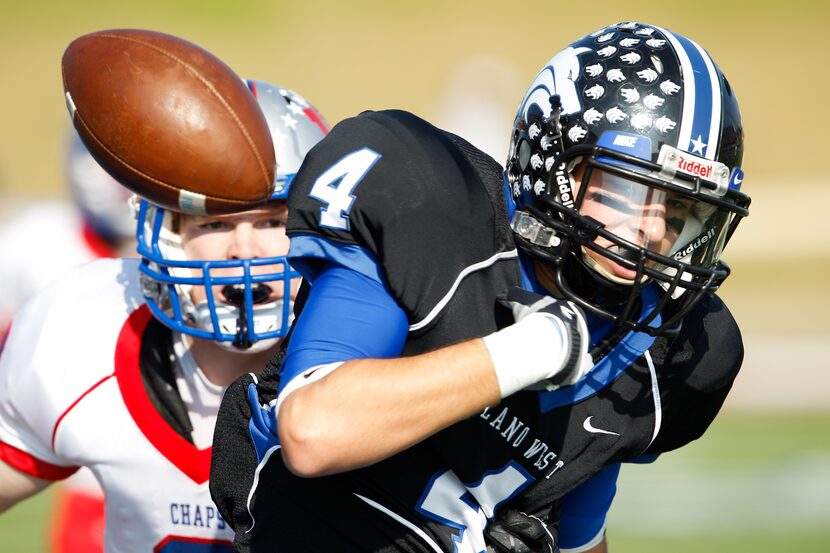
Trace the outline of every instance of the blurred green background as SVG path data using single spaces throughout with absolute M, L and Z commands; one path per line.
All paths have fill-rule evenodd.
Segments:
M 787 2 L 702 0 L 693 3 L 638 0 L 627 2 L 514 2 L 430 0 L 408 3 L 370 0 L 285 2 L 260 0 L 145 0 L 139 3 L 81 0 L 5 3 L 0 11 L 0 121 L 0 225 L 23 206 L 39 200 L 67 197 L 61 162 L 69 125 L 60 79 L 60 59 L 65 46 L 78 35 L 107 28 L 132 27 L 155 29 L 185 37 L 218 55 L 241 75 L 266 80 L 295 89 L 315 104 L 332 124 L 363 109 L 406 108 L 466 137 L 503 161 L 514 110 L 527 85 L 550 56 L 573 39 L 609 23 L 626 20 L 650 21 L 691 37 L 705 46 L 728 76 L 741 102 L 746 132 L 745 189 L 753 198 L 752 212 L 726 251 L 734 274 L 721 290 L 743 329 L 747 352 L 744 368 L 721 415 L 704 439 L 647 467 L 624 467 L 618 499 L 608 521 L 613 552 L 702 551 L 719 552 L 830 551 L 830 292 L 830 242 L 827 237 L 830 184 L 823 161 L 830 119 L 827 107 L 830 8 L 824 2 L 800 0 Z M 43 551 L 43 519 L 50 498 L 46 493 L 0 516 L 0 552 Z

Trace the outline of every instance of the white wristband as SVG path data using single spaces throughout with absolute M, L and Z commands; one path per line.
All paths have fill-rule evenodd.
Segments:
M 526 316 L 516 323 L 483 338 L 494 366 L 500 389 L 502 399 L 557 373 L 562 367 L 567 356 L 567 342 L 566 329 L 563 323 L 553 316 L 537 312 Z

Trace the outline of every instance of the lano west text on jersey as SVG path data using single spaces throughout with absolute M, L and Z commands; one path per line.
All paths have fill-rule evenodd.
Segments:
M 532 466 L 539 471 L 544 471 L 552 466 L 551 470 L 545 475 L 546 479 L 551 477 L 554 473 L 563 467 L 565 463 L 561 459 L 557 459 L 558 455 L 542 440 L 535 438 L 529 444 L 525 441 L 531 431 L 530 427 L 516 417 L 508 415 L 508 407 L 502 408 L 498 414 L 491 412 L 491 408 L 487 407 L 480 413 L 480 418 L 489 422 L 489 426 L 499 432 L 509 445 L 517 449 L 523 449 L 522 454 L 524 458 L 533 461 Z

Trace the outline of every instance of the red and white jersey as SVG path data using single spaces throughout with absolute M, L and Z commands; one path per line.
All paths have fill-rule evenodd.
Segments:
M 211 449 L 194 446 L 174 431 L 153 406 L 144 386 L 138 365 L 142 334 L 152 316 L 139 290 L 137 260 L 104 259 L 76 268 L 25 305 L 17 314 L 0 361 L 0 458 L 12 466 L 36 477 L 55 480 L 64 478 L 82 466 L 91 468 L 106 494 L 105 548 L 107 552 L 133 552 L 212 551 L 229 551 L 233 532 L 221 518 L 210 497 L 208 483 Z

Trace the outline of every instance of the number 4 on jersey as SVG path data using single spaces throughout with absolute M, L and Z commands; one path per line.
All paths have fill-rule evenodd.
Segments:
M 348 215 L 355 198 L 352 192 L 372 167 L 382 156 L 369 148 L 363 148 L 349 154 L 337 162 L 319 176 L 312 186 L 309 197 L 318 200 L 325 205 L 320 211 L 320 220 L 318 224 L 322 227 L 343 230 L 350 230 Z
M 485 474 L 477 483 L 464 485 L 458 478 L 453 471 L 449 470 L 436 476 L 423 494 L 417 509 L 423 514 L 458 531 L 455 541 L 455 553 L 479 553 L 485 551 L 484 530 L 498 506 L 515 495 L 534 479 L 516 462 L 511 462 L 499 470 Z

